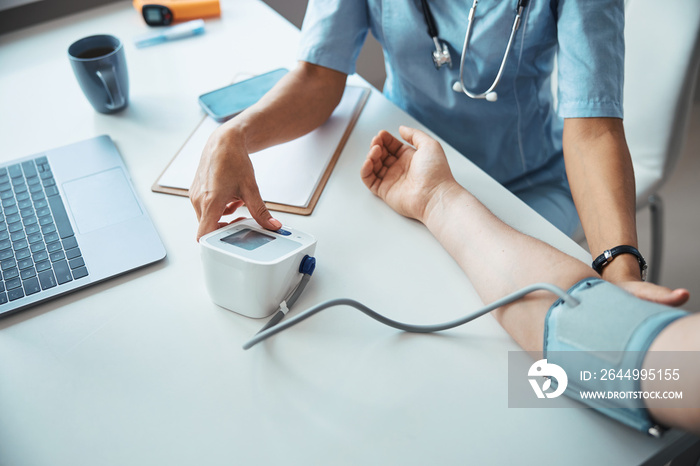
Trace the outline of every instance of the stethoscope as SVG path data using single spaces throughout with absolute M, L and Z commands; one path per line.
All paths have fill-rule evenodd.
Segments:
M 490 102 L 495 102 L 498 97 L 497 93 L 494 91 L 500 82 L 516 33 L 519 28 L 523 12 L 530 0 L 518 0 L 516 9 L 516 13 L 508 42 L 497 74 L 491 86 L 485 91 L 481 93 L 474 93 L 468 90 L 465 85 L 463 80 L 464 64 L 474 20 L 475 11 L 479 0 L 474 0 L 473 4 L 469 12 L 468 21 L 460 62 L 460 66 L 459 81 L 454 83 L 453 88 L 454 91 L 463 93 L 473 99 L 484 99 Z M 433 62 L 438 71 L 444 64 L 451 68 L 452 62 L 450 54 L 447 46 L 438 36 L 438 31 L 435 22 L 428 5 L 427 0 L 421 0 L 423 13 L 428 27 L 428 32 L 434 44 L 435 49 L 432 53 Z

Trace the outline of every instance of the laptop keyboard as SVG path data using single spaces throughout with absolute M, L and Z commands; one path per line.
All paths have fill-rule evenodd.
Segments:
M 47 158 L 43 157 L 0 168 L 0 266 L 2 273 L 0 284 L 0 305 L 89 276 L 85 264 Z

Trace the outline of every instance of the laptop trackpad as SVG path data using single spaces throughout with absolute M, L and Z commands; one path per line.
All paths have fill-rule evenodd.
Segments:
M 72 214 L 80 234 L 84 234 L 140 216 L 142 212 L 138 203 L 121 168 L 114 168 L 89 176 L 64 183 L 63 188 L 68 206 Z

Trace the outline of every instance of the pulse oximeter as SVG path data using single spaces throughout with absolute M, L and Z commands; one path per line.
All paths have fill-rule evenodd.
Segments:
M 214 303 L 224 308 L 248 317 L 261 318 L 271 315 L 299 283 L 303 275 L 303 264 L 305 256 L 313 256 L 316 244 L 315 238 L 311 235 L 288 227 L 275 231 L 263 229 L 252 219 L 246 219 L 234 223 L 201 237 L 199 241 L 205 281 L 208 292 Z

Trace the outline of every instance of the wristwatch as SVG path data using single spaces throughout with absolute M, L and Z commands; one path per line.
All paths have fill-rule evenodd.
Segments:
M 632 254 L 637 258 L 640 268 L 641 276 L 642 280 L 646 280 L 647 270 L 647 265 L 645 260 L 639 251 L 634 247 L 627 245 L 621 245 L 605 251 L 594 260 L 591 267 L 599 274 L 602 274 L 602 269 L 608 264 L 617 256 L 623 254 Z

